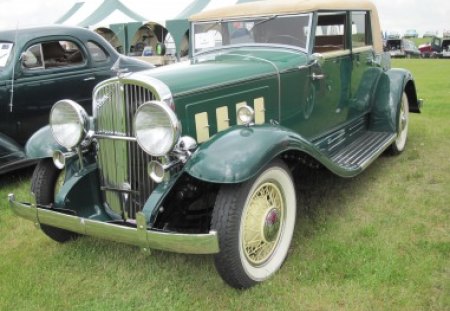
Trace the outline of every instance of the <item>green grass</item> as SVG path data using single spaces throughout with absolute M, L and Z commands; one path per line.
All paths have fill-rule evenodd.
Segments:
M 431 42 L 431 39 L 433 38 L 412 38 L 414 39 L 410 39 L 417 45 L 415 46 L 418 46 L 425 43 Z
M 288 259 L 280 271 L 270 280 L 247 291 L 234 290 L 223 283 L 215 271 L 211 256 L 182 255 L 155 251 L 149 256 L 134 247 L 87 237 L 61 246 L 51 241 L 36 229 L 31 222 L 16 217 L 7 209 L 6 197 L 9 192 L 15 192 L 17 198 L 28 199 L 30 170 L 0 178 L 0 196 L 2 200 L 0 211 L 0 310 L 207 310 L 211 309 L 250 310 L 450 310 L 450 101 L 450 60 L 394 60 L 393 67 L 410 68 L 416 79 L 419 96 L 425 99 L 424 113 L 411 115 L 410 134 L 406 152 L 397 157 L 381 156 L 364 174 L 352 179 L 341 179 L 323 171 L 303 171 L 300 175 L 301 183 L 298 187 L 300 209 L 292 247 Z

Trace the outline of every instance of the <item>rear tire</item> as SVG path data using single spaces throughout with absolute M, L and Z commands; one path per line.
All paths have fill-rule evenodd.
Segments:
M 390 150 L 393 155 L 397 155 L 404 151 L 406 145 L 408 133 L 409 117 L 409 102 L 407 96 L 405 92 L 403 92 L 398 118 L 397 131 L 397 137 L 393 144 L 391 145 Z
M 215 265 L 218 272 L 225 282 L 235 288 L 248 288 L 271 277 L 280 267 L 286 258 L 293 234 L 296 217 L 296 203 L 295 190 L 291 175 L 286 165 L 281 161 L 277 160 L 268 165 L 259 175 L 241 184 L 222 185 L 217 196 L 212 218 L 212 229 L 217 231 L 219 239 L 220 253 L 215 255 Z
M 51 159 L 43 159 L 37 164 L 32 177 L 32 192 L 34 193 L 37 204 L 47 205 L 53 203 L 57 192 L 62 184 L 64 180 L 60 180 L 63 176 L 63 171 L 56 168 Z M 78 238 L 79 234 L 69 231 L 40 223 L 41 230 L 50 238 L 60 243 L 62 243 Z

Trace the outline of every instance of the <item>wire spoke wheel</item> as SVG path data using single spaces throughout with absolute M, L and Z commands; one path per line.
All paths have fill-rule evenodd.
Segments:
M 220 251 L 215 257 L 216 268 L 223 279 L 230 285 L 236 288 L 248 288 L 271 277 L 280 267 L 285 260 L 292 238 L 296 216 L 296 203 L 295 190 L 289 170 L 281 160 L 275 160 L 261 171 L 259 175 L 241 184 L 228 184 L 222 185 L 218 194 L 212 217 L 211 229 L 218 231 Z
M 264 263 L 270 256 L 278 243 L 283 225 L 285 212 L 285 207 L 284 200 L 278 187 L 273 183 L 265 183 L 258 188 L 251 198 L 249 203 L 243 214 L 243 218 L 241 222 L 242 226 L 241 231 L 243 232 L 242 243 L 242 247 L 249 262 L 254 266 L 258 266 Z

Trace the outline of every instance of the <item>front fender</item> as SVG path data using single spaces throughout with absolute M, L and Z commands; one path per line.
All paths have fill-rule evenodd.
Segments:
M 25 146 L 25 152 L 28 158 L 33 159 L 40 159 L 45 158 L 52 157 L 55 150 L 58 150 L 63 152 L 67 152 L 67 149 L 57 143 L 53 137 L 49 124 L 36 132 L 29 138 Z
M 280 126 L 272 125 L 259 125 L 250 127 L 240 126 L 231 128 L 226 131 L 218 133 L 209 140 L 201 145 L 186 164 L 183 169 L 190 175 L 204 181 L 218 183 L 239 183 L 248 180 L 254 176 L 268 163 L 274 158 L 285 151 L 292 150 L 297 150 L 302 151 L 316 157 L 320 156 L 318 150 L 309 142 L 297 134 L 290 131 Z

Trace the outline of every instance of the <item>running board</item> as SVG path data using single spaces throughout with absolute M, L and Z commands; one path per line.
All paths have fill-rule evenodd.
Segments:
M 365 131 L 364 133 L 349 144 L 337 150 L 329 155 L 330 160 L 342 168 L 346 170 L 364 169 L 385 150 L 393 143 L 396 138 L 396 134 L 392 133 L 381 132 Z

